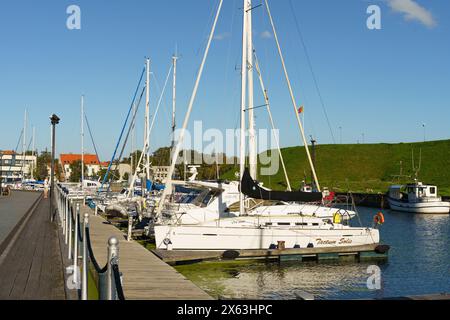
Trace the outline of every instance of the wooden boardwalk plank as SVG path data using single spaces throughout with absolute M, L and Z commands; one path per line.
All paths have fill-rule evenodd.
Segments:
M 58 233 L 57 226 L 49 221 L 49 200 L 41 200 L 39 204 L 26 223 L 0 265 L 0 274 L 6 274 L 9 276 L 0 278 L 0 299 L 12 299 L 16 300 L 31 299 L 39 300 L 43 299 L 47 300 L 54 299 L 65 299 L 65 295 L 63 275 L 63 268 L 58 238 Z
M 107 241 L 112 236 L 116 236 L 119 241 L 119 266 L 120 270 L 123 274 L 123 288 L 126 299 L 135 300 L 201 300 L 212 299 L 210 296 L 198 287 L 141 245 L 134 241 L 126 241 L 124 233 L 111 224 L 104 224 L 105 220 L 102 217 L 93 215 L 93 210 L 87 207 L 83 207 L 81 212 L 89 212 L 90 233 L 93 251 L 100 266 L 106 265 L 107 251 Z

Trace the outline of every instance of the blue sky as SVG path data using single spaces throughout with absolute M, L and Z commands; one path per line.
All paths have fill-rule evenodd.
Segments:
M 55 1 L 0 1 L 0 107 L 2 111 L 0 149 L 14 149 L 23 125 L 24 108 L 29 109 L 29 133 L 32 125 L 36 127 L 38 150 L 49 146 L 50 131 L 48 117 L 54 112 L 62 119 L 58 129 L 58 152 L 79 152 L 80 96 L 85 94 L 85 107 L 102 160 L 110 159 L 146 57 L 151 57 L 154 74 L 162 88 L 176 45 L 181 58 L 178 65 L 178 127 L 183 118 L 217 4 L 217 0 L 129 1 Z M 340 141 L 340 126 L 344 143 L 355 143 L 364 136 L 365 143 L 422 141 L 423 137 L 422 123 L 426 124 L 426 140 L 450 139 L 450 18 L 450 2 L 443 0 L 351 0 L 347 1 L 315 0 L 292 0 L 336 141 Z M 198 94 L 191 120 L 203 120 L 204 128 L 233 129 L 239 124 L 241 14 L 242 0 L 225 0 Z M 289 0 L 271 0 L 271 7 L 298 103 L 305 106 L 306 131 L 323 144 L 333 142 L 298 33 Z M 280 130 L 282 146 L 300 145 L 299 134 L 274 41 L 264 6 L 254 9 L 254 42 L 270 97 L 275 121 Z M 169 144 L 171 96 L 168 90 L 156 122 L 151 149 Z M 382 30 L 370 30 L 366 27 L 367 7 L 372 4 L 380 5 L 382 15 Z M 71 3 L 81 7 L 81 30 L 67 30 L 66 25 L 66 9 Z M 258 128 L 268 128 L 267 115 L 263 108 L 256 111 Z M 150 106 L 155 107 L 159 94 L 153 80 Z M 137 125 L 138 145 L 142 144 L 142 111 Z M 263 104 L 263 98 L 255 81 L 255 104 Z M 93 150 L 86 131 L 86 151 Z

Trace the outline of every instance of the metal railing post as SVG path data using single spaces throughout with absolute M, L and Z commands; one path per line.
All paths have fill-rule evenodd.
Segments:
M 63 227 L 63 195 L 60 188 L 58 188 L 59 200 L 59 214 L 61 223 L 61 227 Z
M 63 228 L 64 228 L 63 221 L 63 196 L 59 187 L 57 189 L 59 202 L 58 203 L 58 210 L 61 226 Z
M 109 238 L 108 243 L 107 267 L 106 276 L 106 300 L 116 300 L 116 291 L 114 279 L 114 274 L 112 268 L 112 263 L 118 263 L 119 247 L 119 240 L 113 236 Z
M 74 243 L 74 247 L 73 262 L 74 278 L 73 276 L 74 282 L 74 283 L 78 283 L 77 274 L 76 269 L 77 271 L 78 263 L 78 217 L 80 209 L 80 205 L 81 204 L 77 203 L 76 208 L 75 218 L 74 229 L 74 239 L 73 237 Z
M 59 216 L 61 214 L 61 210 L 59 209 L 61 209 L 60 205 L 61 203 L 61 199 L 58 187 L 58 186 L 57 184 L 55 191 L 56 189 L 55 195 L 55 199 L 57 207 L 58 212 Z
M 65 236 L 66 232 L 66 198 L 64 193 L 60 192 L 61 196 L 61 220 L 63 236 Z
M 133 219 L 132 215 L 129 215 L 128 218 L 128 226 L 127 241 L 131 241 L 132 239 L 132 229 Z
M 73 236 L 72 227 L 72 219 L 71 210 L 73 207 L 72 201 L 70 201 L 70 203 L 68 213 L 68 233 L 67 231 L 68 239 L 68 259 L 70 260 L 72 257 L 72 234 Z
M 83 227 L 83 242 L 82 240 L 83 248 L 83 254 L 82 269 L 83 267 L 82 274 L 82 300 L 88 300 L 88 256 L 87 251 L 86 230 L 87 225 L 88 227 L 89 219 L 89 214 L 85 212 L 84 216 Z
M 68 242 L 68 228 L 69 228 L 68 224 L 69 210 L 70 209 L 69 204 L 69 194 L 65 194 L 65 243 L 67 246 Z

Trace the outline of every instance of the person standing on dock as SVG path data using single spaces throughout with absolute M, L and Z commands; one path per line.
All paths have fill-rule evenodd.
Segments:
M 49 185 L 47 177 L 44 182 L 44 199 L 47 199 L 48 197 L 48 195 Z

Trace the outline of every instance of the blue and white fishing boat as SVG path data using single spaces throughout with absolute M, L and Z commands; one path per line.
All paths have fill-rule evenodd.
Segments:
M 446 214 L 450 213 L 450 202 L 441 200 L 443 199 L 438 195 L 438 188 L 434 185 L 429 185 L 415 180 L 415 183 L 404 185 L 393 185 L 389 188 L 388 195 L 388 201 L 392 210 L 397 211 L 425 214 Z

